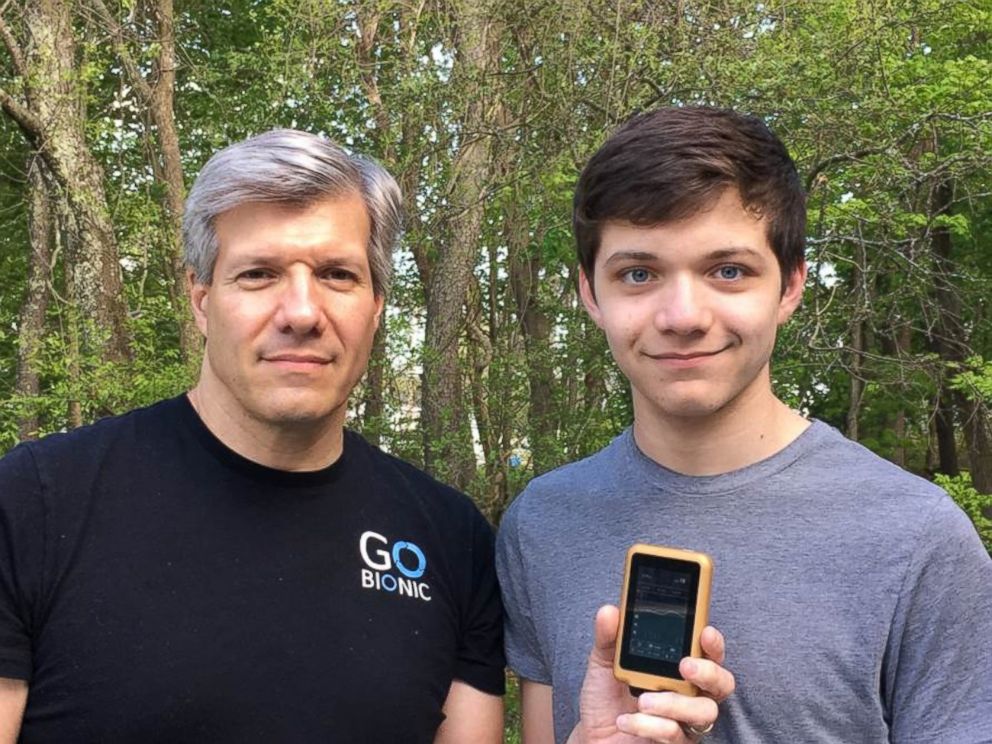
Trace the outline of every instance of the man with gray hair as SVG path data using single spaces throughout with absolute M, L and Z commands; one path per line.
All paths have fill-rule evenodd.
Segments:
M 500 605 L 493 564 L 492 530 L 469 499 L 371 446 L 344 428 L 348 396 L 365 370 L 391 276 L 390 251 L 400 229 L 400 195 L 395 181 L 381 167 L 310 134 L 277 129 L 226 148 L 207 162 L 190 193 L 183 222 L 190 301 L 206 346 L 199 381 L 187 394 L 79 429 L 21 445 L 0 461 L 0 742 L 329 742 L 498 742 L 502 736 L 503 666 Z

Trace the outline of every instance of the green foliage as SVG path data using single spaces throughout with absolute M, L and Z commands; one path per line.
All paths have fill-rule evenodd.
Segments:
M 160 347 L 155 321 L 149 316 L 132 320 L 134 360 L 114 363 L 91 352 L 78 350 L 72 334 L 50 334 L 44 337 L 36 363 L 43 372 L 43 390 L 36 396 L 10 395 L 0 406 L 0 452 L 4 452 L 18 442 L 18 423 L 29 415 L 39 418 L 38 436 L 71 428 L 70 404 L 77 404 L 83 422 L 91 422 L 105 416 L 121 413 L 176 395 L 191 386 L 194 379 L 175 348 Z M 76 333 L 87 330 L 92 338 L 100 331 L 80 322 Z M 68 314 L 65 319 L 67 327 L 72 322 Z
M 992 404 L 992 360 L 985 361 L 981 356 L 973 356 L 963 364 L 951 363 L 947 365 L 951 372 L 950 386 L 961 392 L 970 400 L 977 400 Z
M 576 270 L 570 222 L 571 196 L 580 167 L 614 127 L 636 110 L 667 104 L 709 103 L 732 106 L 764 118 L 787 143 L 809 185 L 807 258 L 811 270 L 803 307 L 782 330 L 772 367 L 776 391 L 792 406 L 853 433 L 870 448 L 916 471 L 934 470 L 931 423 L 937 398 L 946 383 L 973 399 L 989 402 L 992 352 L 992 182 L 991 0 L 918 0 L 912 3 L 829 0 L 813 3 L 707 2 L 616 4 L 605 2 L 491 3 L 497 68 L 482 77 L 463 71 L 455 6 L 382 0 L 183 3 L 177 10 L 176 116 L 187 186 L 212 152 L 238 138 L 279 125 L 328 134 L 349 148 L 381 158 L 407 191 L 406 233 L 397 253 L 385 355 L 374 362 L 383 374 L 384 411 L 373 419 L 359 402 L 350 422 L 405 459 L 423 462 L 420 400 L 426 296 L 419 258 L 434 259 L 450 248 L 451 190 L 460 146 L 484 141 L 492 160 L 465 318 L 473 327 L 460 335 L 463 403 L 471 418 L 478 470 L 470 489 L 494 518 L 534 472 L 586 455 L 604 444 L 633 419 L 629 388 L 575 296 Z M 14 398 L 19 320 L 27 275 L 26 146 L 21 132 L 5 117 L 0 135 L 0 267 L 9 288 L 0 297 L 0 450 L 14 443 L 20 419 L 35 412 L 44 432 L 69 427 L 68 401 L 78 401 L 84 421 L 178 392 L 192 380 L 179 355 L 163 189 L 153 176 L 161 165 L 147 107 L 93 17 L 77 14 L 79 70 L 89 141 L 102 166 L 119 247 L 133 339 L 133 361 L 110 363 L 86 351 L 98 331 L 76 322 L 66 301 L 66 246 L 57 253 L 50 275 L 53 303 L 37 358 L 42 388 L 37 396 Z M 110 4 L 125 25 L 132 57 L 149 73 L 161 41 L 140 2 Z M 466 111 L 481 104 L 488 118 L 479 132 L 466 127 Z M 3 59 L 0 70 L 3 88 L 18 96 L 20 81 Z M 940 209 L 933 201 L 939 185 L 951 188 L 951 203 Z M 360 44 L 373 18 L 379 19 L 371 49 Z M 536 421 L 531 392 L 539 393 L 547 421 Z M 541 323 L 525 328 L 523 309 L 537 308 Z M 937 261 L 935 237 L 947 236 L 947 257 Z M 954 362 L 939 344 L 949 338 L 956 346 Z M 522 266 L 525 292 L 510 278 Z M 960 320 L 954 334 L 945 327 L 948 317 Z M 478 427 L 488 410 L 487 433 Z
M 521 720 L 520 715 L 520 681 L 516 675 L 507 670 L 506 683 L 505 707 L 504 744 L 520 744 L 521 740 L 520 731 Z
M 941 474 L 937 474 L 934 479 L 936 484 L 945 489 L 952 498 L 965 512 L 973 522 L 987 550 L 992 554 L 992 494 L 981 494 L 973 486 L 969 472 L 963 472 L 957 476 L 949 476 Z

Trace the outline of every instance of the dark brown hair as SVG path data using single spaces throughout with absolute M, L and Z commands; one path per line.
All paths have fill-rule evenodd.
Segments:
M 806 217 L 805 197 L 796 167 L 781 141 L 758 118 L 712 107 L 663 108 L 634 116 L 608 139 L 588 162 L 579 179 L 573 200 L 573 223 L 579 262 L 591 282 L 604 221 L 624 221 L 643 226 L 652 226 L 690 217 L 710 207 L 727 188 L 736 188 L 746 210 L 766 220 L 768 241 L 778 261 L 783 285 L 803 261 Z

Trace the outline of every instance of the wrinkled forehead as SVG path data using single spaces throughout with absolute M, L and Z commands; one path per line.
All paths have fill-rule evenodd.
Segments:
M 250 252 L 269 254 L 273 256 L 296 251 L 321 251 L 335 253 L 349 252 L 363 256 L 367 265 L 371 226 L 369 214 L 359 195 L 352 194 L 342 197 L 334 197 L 303 204 L 292 202 L 247 202 L 224 212 L 215 219 L 215 231 L 218 249 L 218 261 L 235 254 Z

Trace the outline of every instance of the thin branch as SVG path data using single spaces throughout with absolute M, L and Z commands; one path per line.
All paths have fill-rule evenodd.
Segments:
M 102 0 L 87 0 L 100 19 L 105 24 L 113 39 L 115 49 L 132 83 L 139 95 L 147 101 L 151 101 L 155 94 L 151 86 L 141 73 L 138 66 L 126 44 L 124 30 L 107 8 Z
M 28 80 L 27 68 L 21 48 L 13 34 L 13 33 L 2 16 L 2 12 L 6 10 L 6 3 L 2 11 L 0 9 L 0 34 L 11 58 L 16 73 L 26 81 Z
M 29 140 L 35 143 L 44 139 L 44 125 L 36 114 L 13 98 L 4 88 L 0 87 L 0 105 L 22 130 L 28 136 Z
M 905 132 L 888 143 L 879 147 L 866 148 L 849 153 L 842 153 L 831 156 L 821 161 L 812 167 L 806 179 L 806 190 L 809 192 L 821 173 L 828 168 L 836 164 L 844 162 L 855 162 L 871 155 L 884 154 L 919 132 L 925 125 L 939 119 L 968 124 L 974 126 L 976 123 L 992 119 L 992 112 L 984 112 L 971 116 L 964 116 L 946 113 L 933 112 L 909 126 Z
M 890 150 L 895 144 L 895 142 L 881 146 L 870 148 L 865 148 L 849 153 L 842 153 L 831 156 L 821 161 L 814 166 L 807 177 L 806 184 L 806 191 L 809 192 L 815 182 L 823 171 L 836 164 L 846 162 L 855 162 L 869 156 L 883 154 Z

